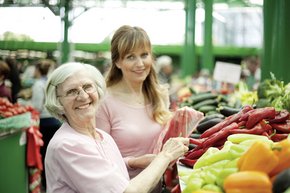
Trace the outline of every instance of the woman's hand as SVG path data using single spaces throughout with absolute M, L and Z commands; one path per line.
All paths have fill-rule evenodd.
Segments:
M 171 138 L 165 143 L 161 152 L 159 153 L 166 155 L 164 156 L 168 157 L 170 162 L 177 159 L 178 158 L 183 155 L 189 150 L 188 145 L 189 147 L 189 138 L 178 137 L 176 138 Z

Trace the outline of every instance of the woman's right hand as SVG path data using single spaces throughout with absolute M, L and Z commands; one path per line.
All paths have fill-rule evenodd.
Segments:
M 189 150 L 188 145 L 189 147 L 189 138 L 177 137 L 175 138 L 170 138 L 164 145 L 161 152 L 159 152 L 163 154 L 167 157 L 168 157 L 170 162 L 177 159 L 178 158 L 183 155 Z

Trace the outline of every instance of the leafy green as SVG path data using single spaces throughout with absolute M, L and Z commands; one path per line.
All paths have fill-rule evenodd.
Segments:
M 270 73 L 271 77 L 270 79 L 266 79 L 262 82 L 260 84 L 257 90 L 257 93 L 259 101 L 257 102 L 258 106 L 263 106 L 267 105 L 270 106 L 275 107 L 276 110 L 280 110 L 285 109 L 289 111 L 290 111 L 290 83 L 284 86 L 284 82 L 276 79 L 275 75 L 272 73 Z

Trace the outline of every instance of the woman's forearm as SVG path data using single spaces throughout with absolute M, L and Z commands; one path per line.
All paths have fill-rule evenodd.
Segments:
M 154 154 L 145 154 L 145 155 L 137 157 L 130 157 L 132 158 L 128 159 L 128 163 L 127 164 L 129 168 L 140 169 L 140 168 L 143 169 L 147 167 L 154 159 L 157 156 Z
M 151 191 L 157 184 L 160 180 L 162 176 L 169 164 L 171 159 L 164 153 L 160 153 L 160 154 L 156 156 L 156 157 L 149 166 L 145 169 L 137 176 L 131 180 L 128 186 L 125 191 L 125 193 L 146 193 Z

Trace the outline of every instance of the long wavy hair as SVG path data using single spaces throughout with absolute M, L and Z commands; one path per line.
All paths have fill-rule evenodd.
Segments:
M 123 76 L 122 72 L 116 65 L 117 62 L 125 57 L 128 53 L 132 52 L 137 49 L 144 49 L 149 50 L 153 62 L 154 60 L 154 56 L 152 52 L 152 47 L 150 39 L 145 30 L 139 27 L 124 25 L 119 28 L 115 33 L 112 38 L 111 43 L 111 57 L 112 63 L 110 68 L 106 77 L 107 88 L 114 85 L 121 81 Z M 169 100 L 168 97 L 168 89 L 160 85 L 158 81 L 157 75 L 153 64 L 151 67 L 149 74 L 145 80 L 143 84 L 143 92 L 146 98 L 152 106 L 153 109 L 152 116 L 154 120 L 161 124 L 163 124 L 170 118 L 171 114 L 167 104 Z

